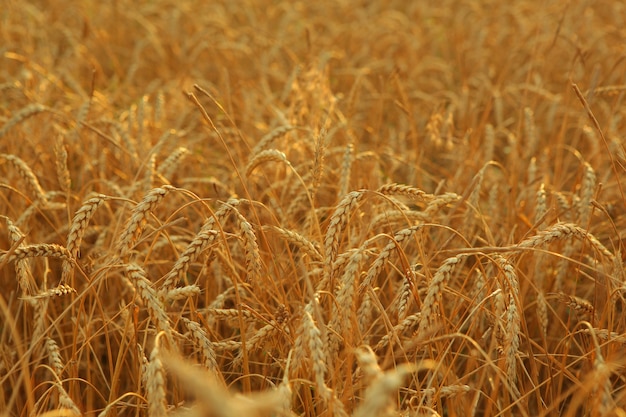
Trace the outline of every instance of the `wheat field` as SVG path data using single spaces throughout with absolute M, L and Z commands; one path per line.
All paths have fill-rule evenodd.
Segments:
M 626 159 L 625 48 L 626 7 L 619 1 L 594 2 L 462 0 L 420 1 L 319 0 L 315 2 L 150 0 L 134 1 L 4 0 L 0 18 L 0 417 L 54 416 L 356 416 L 626 416 L 626 272 Z

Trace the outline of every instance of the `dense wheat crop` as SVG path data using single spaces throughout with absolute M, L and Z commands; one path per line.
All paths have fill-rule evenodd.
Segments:
M 626 277 L 624 271 L 626 228 L 626 103 L 626 7 L 619 1 L 295 1 L 3 0 L 0 17 L 0 416 L 460 416 L 626 416 Z

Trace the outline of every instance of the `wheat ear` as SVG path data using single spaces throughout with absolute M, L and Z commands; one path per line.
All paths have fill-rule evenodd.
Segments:
M 403 276 L 402 284 L 400 289 L 400 293 L 398 297 L 397 307 L 398 317 L 400 319 L 404 319 L 406 316 L 407 310 L 414 291 L 416 285 L 415 280 L 416 274 L 414 270 L 409 267 L 405 272 Z
M 288 166 L 291 166 L 291 164 L 284 153 L 275 149 L 268 149 L 260 152 L 253 157 L 248 164 L 245 171 L 245 176 L 249 177 L 256 167 L 265 163 L 270 162 L 276 162 L 283 163 Z
M 164 186 L 150 190 L 136 207 L 132 210 L 132 214 L 121 235 L 117 245 L 119 253 L 121 257 L 125 256 L 127 253 L 137 241 L 140 236 L 147 221 L 149 214 L 158 204 L 168 192 L 175 188 L 165 185 Z
M 205 367 L 217 374 L 219 372 L 213 345 L 203 328 L 197 322 L 181 317 L 183 323 L 190 333 L 190 337 L 196 346 L 196 347 L 200 348 L 202 359 Z
M 239 225 L 244 246 L 246 269 L 246 281 L 250 283 L 254 282 L 258 282 L 262 275 L 263 266 L 257 241 L 256 235 L 252 226 L 242 214 L 235 208 L 233 210 L 239 221 Z
M 399 245 L 410 237 L 416 232 L 422 229 L 423 225 L 417 225 L 401 230 L 394 235 L 378 255 L 368 270 L 367 274 L 360 285 L 359 289 L 359 293 L 363 293 L 368 287 L 372 286 L 375 279 L 379 275 L 388 259 L 389 259 L 394 251 L 399 248 Z
M 363 196 L 364 191 L 352 191 L 343 198 L 337 206 L 330 218 L 330 222 L 325 235 L 324 244 L 324 274 L 322 280 L 318 289 L 324 289 L 328 286 L 332 287 L 332 266 L 338 254 L 339 242 L 340 236 L 352 210 Z
M 338 198 L 347 194 L 349 190 L 351 173 L 352 167 L 354 160 L 354 145 L 351 143 L 346 146 L 342 162 L 341 170 L 339 187 L 338 192 Z
M 157 173 L 161 175 L 166 179 L 171 180 L 174 173 L 184 158 L 189 154 L 189 150 L 184 147 L 178 147 L 158 166 Z
M 167 413 L 167 406 L 165 385 L 166 379 L 164 367 L 161 358 L 159 342 L 161 333 L 155 338 L 155 343 L 150 355 L 150 358 L 145 371 L 146 393 L 146 397 L 148 405 L 148 415 L 151 417 L 166 417 Z
M 22 296 L 26 297 L 33 293 L 36 285 L 30 269 L 29 262 L 25 259 L 15 261 L 15 267 L 16 275 Z M 25 236 L 17 226 L 12 221 L 12 220 L 5 216 L 0 216 L 5 219 L 7 226 L 9 238 L 13 245 L 18 245 L 18 247 L 23 247 Z
M 158 331 L 165 333 L 169 341 L 171 337 L 171 328 L 169 319 L 162 302 L 158 297 L 156 292 L 152 286 L 152 284 L 147 278 L 146 273 L 142 267 L 133 263 L 126 265 L 126 273 L 141 300 L 146 304 L 150 317 L 154 321 Z
M 159 291 L 160 296 L 170 291 L 185 274 L 189 268 L 190 264 L 194 262 L 201 253 L 219 236 L 219 232 L 215 229 L 217 224 L 226 217 L 239 202 L 238 200 L 230 200 L 217 210 L 212 217 L 208 218 L 203 224 L 198 233 L 179 257 L 170 271 L 166 276 Z
M 300 234 L 291 230 L 279 227 L 273 226 L 263 226 L 263 230 L 272 230 L 278 233 L 283 239 L 292 244 L 296 246 L 309 256 L 313 261 L 318 262 L 322 261 L 322 256 L 319 248 L 316 242 L 312 242 L 308 239 Z
M 594 170 L 589 163 L 585 162 L 584 167 L 584 174 L 581 189 L 581 193 L 578 210 L 579 222 L 583 227 L 587 227 L 589 223 L 592 205 L 592 202 L 596 185 L 596 175 Z
M 593 366 L 596 377 L 593 382 L 594 383 L 594 387 L 592 391 L 592 398 L 594 398 L 594 407 L 599 416 L 607 416 L 612 415 L 611 411 L 615 410 L 615 403 L 612 396 L 611 370 L 605 361 L 603 356 L 595 334 L 591 331 L 590 331 L 595 349 L 595 358 Z
M 7 252 L 0 254 L 0 263 L 23 260 L 27 258 L 40 257 L 56 258 L 70 262 L 74 261 L 73 257 L 65 247 L 55 244 L 33 244 L 29 245 L 21 246 L 12 251 Z
M 61 379 L 64 368 L 63 362 L 58 345 L 54 339 L 50 338 L 46 338 L 45 348 L 48 354 L 49 362 L 51 369 L 54 371 L 55 383 L 59 393 L 59 402 L 60 406 L 69 411 L 70 415 L 82 415 L 82 414 L 76 404 L 71 398 L 63 386 L 62 387 Z
M 103 204 L 107 199 L 109 198 L 101 193 L 86 200 L 76 212 L 73 218 L 67 238 L 66 248 L 74 259 L 80 258 L 80 246 L 87 227 L 97 208 Z M 70 262 L 64 262 L 63 267 L 63 282 L 68 282 L 71 273 L 73 269 L 73 264 Z
M 47 197 L 36 176 L 28 165 L 20 158 L 14 155 L 4 154 L 0 154 L 0 160 L 4 160 L 12 165 L 17 171 L 19 175 L 24 181 L 35 197 L 34 201 L 41 201 L 45 205 L 47 201 Z
M 422 305 L 420 322 L 418 331 L 420 335 L 426 335 L 429 330 L 436 322 L 438 309 L 438 304 L 443 292 L 443 289 L 451 274 L 456 265 L 460 263 L 464 259 L 465 255 L 460 254 L 446 259 L 442 265 L 438 268 L 429 284 L 427 294 Z
M 376 351 L 378 351 L 388 345 L 392 339 L 396 338 L 404 332 L 413 328 L 419 324 L 421 319 L 422 313 L 416 313 L 406 317 L 389 332 L 383 336 L 373 349 Z
M 13 127 L 18 124 L 22 121 L 39 113 L 53 110 L 48 107 L 38 103 L 34 103 L 28 105 L 14 114 L 2 127 L 0 130 L 0 139 Z
M 333 357 L 337 352 L 339 341 L 338 337 L 342 334 L 344 342 L 349 343 L 353 340 L 349 339 L 354 335 L 354 330 L 352 324 L 356 322 L 356 318 L 354 317 L 355 307 L 356 286 L 358 282 L 359 268 L 361 262 L 363 258 L 363 249 L 357 249 L 350 257 L 349 261 L 345 268 L 344 273 L 341 278 L 335 295 L 336 303 L 334 304 L 332 317 L 328 327 L 334 330 L 328 333 L 329 337 L 328 354 Z
M 509 302 L 506 313 L 506 330 L 504 338 L 504 342 L 505 368 L 508 382 L 515 399 L 519 398 L 520 393 L 517 387 L 517 357 L 520 341 L 520 315 L 517 308 L 515 298 L 511 293 L 509 297 Z
M 70 286 L 65 284 L 61 284 L 58 286 L 39 293 L 31 297 L 25 297 L 25 299 L 37 299 L 48 298 L 56 296 L 58 297 L 72 293 L 76 294 L 76 290 Z
M 246 340 L 245 346 L 242 346 L 242 349 L 234 359 L 232 364 L 239 365 L 243 361 L 244 353 L 244 348 L 246 353 L 248 353 L 254 349 L 258 348 L 260 346 L 270 338 L 275 335 L 279 334 L 283 331 L 282 327 L 283 323 L 276 320 L 272 320 L 266 325 L 257 331 L 256 331 L 254 335 Z
M 557 296 L 559 302 L 565 304 L 572 309 L 580 313 L 588 315 L 591 319 L 595 319 L 595 309 L 593 305 L 588 301 L 579 297 L 572 295 L 570 295 L 560 292 Z
M 308 348 L 310 355 L 315 382 L 321 397 L 327 400 L 330 395 L 330 391 L 325 382 L 325 375 L 327 371 L 326 360 L 327 357 L 321 331 L 313 318 L 313 302 L 310 302 L 305 308 L 302 319 L 303 342 L 308 344 Z
M 390 371 L 383 373 L 376 377 L 366 391 L 364 399 L 353 414 L 353 417 L 377 417 L 381 415 L 385 415 L 386 409 L 389 405 L 391 401 L 391 397 L 402 385 L 405 378 L 415 370 L 415 366 L 411 364 L 402 364 Z
M 571 237 L 576 237 L 581 240 L 589 242 L 597 251 L 612 260 L 614 256 L 606 247 L 599 242 L 595 236 L 578 226 L 570 223 L 559 223 L 539 232 L 534 236 L 528 238 L 516 245 L 516 247 L 521 249 L 534 248 L 550 243 L 556 240 L 562 240 Z
M 67 161 L 68 156 L 66 148 L 63 142 L 63 139 L 60 135 L 54 145 L 55 163 L 57 177 L 61 190 L 66 193 L 70 193 L 71 182 L 70 173 L 68 168 Z

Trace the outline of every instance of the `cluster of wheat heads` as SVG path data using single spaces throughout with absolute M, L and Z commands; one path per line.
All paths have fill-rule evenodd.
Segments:
M 473 1 L 414 6 L 401 1 L 382 6 L 339 1 L 287 7 L 265 2 L 162 2 L 125 8 L 122 1 L 100 6 L 88 1 L 78 16 L 58 4 L 12 5 L 3 25 L 0 146 L 0 416 L 155 416 L 178 415 L 373 416 L 624 415 L 624 247 L 624 159 L 621 63 L 617 58 L 620 8 L 606 14 L 589 6 L 548 7 L 554 19 L 537 14 L 533 1 L 503 6 Z M 579 39 L 602 39 L 590 46 Z

